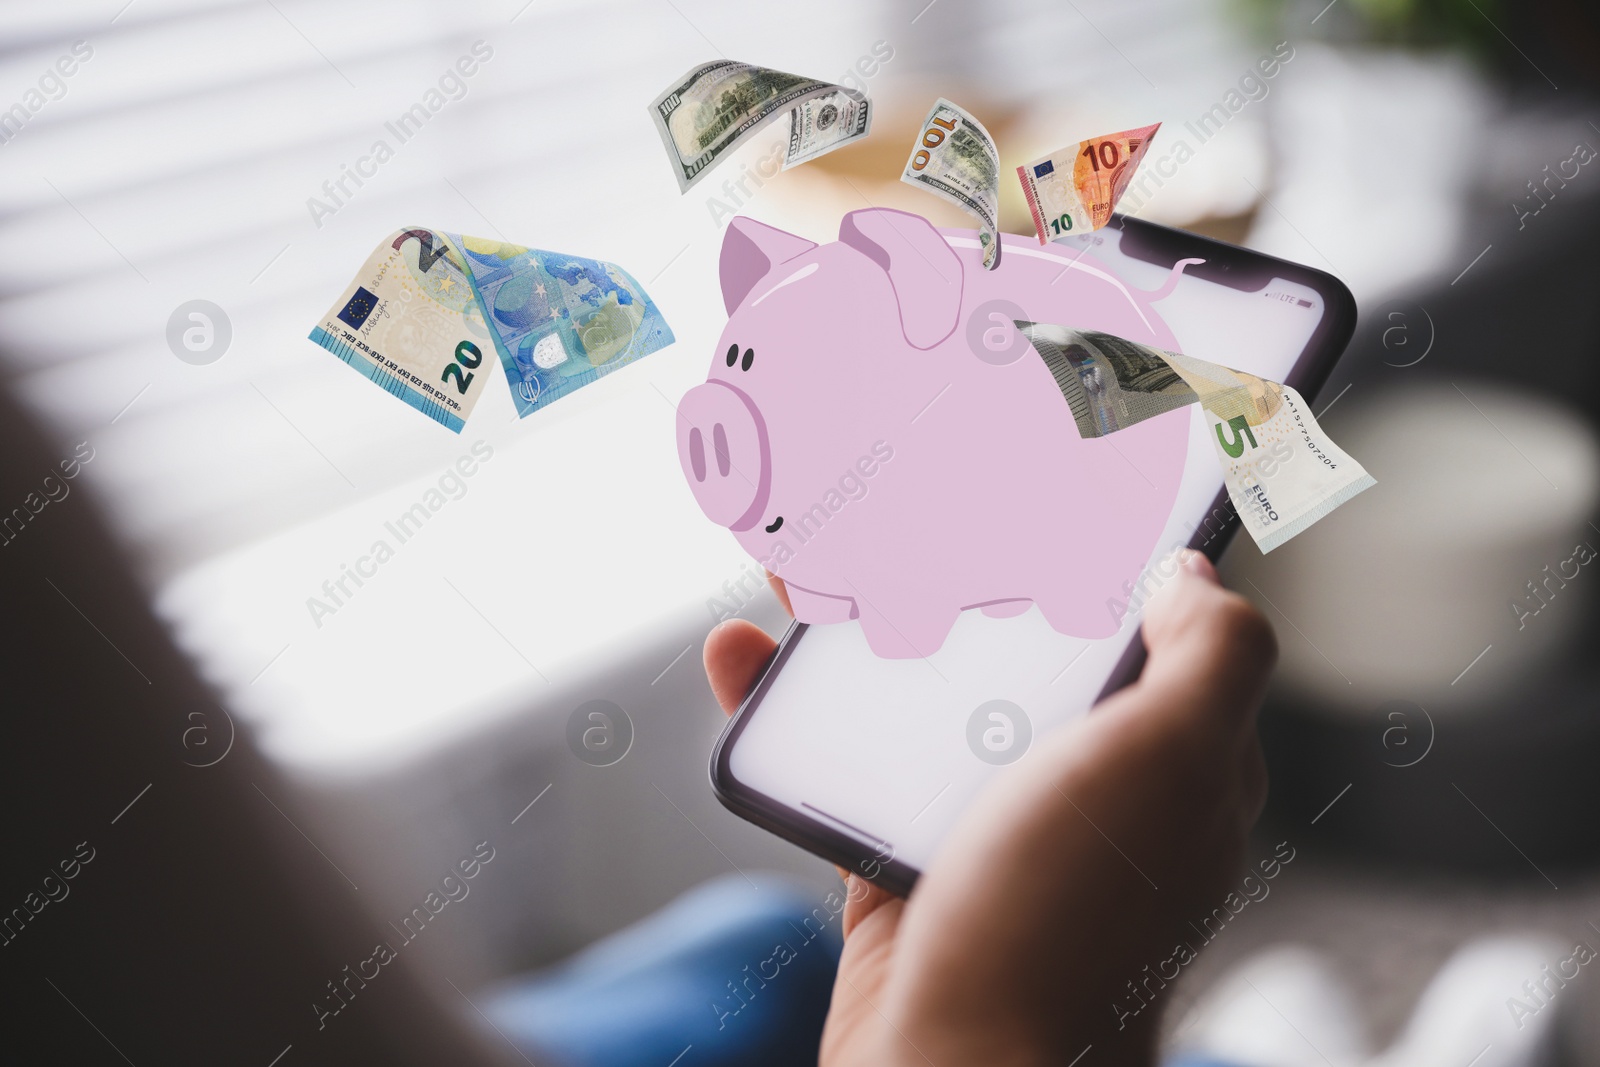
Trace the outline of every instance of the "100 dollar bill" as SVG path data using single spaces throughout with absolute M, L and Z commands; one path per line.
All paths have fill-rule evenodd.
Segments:
M 999 161 L 996 145 L 986 129 L 965 110 L 942 97 L 936 101 L 923 124 L 919 138 L 903 170 L 901 181 L 927 190 L 976 216 L 980 223 L 979 239 L 983 249 L 983 266 L 991 271 L 999 266 L 1001 247 L 998 232 Z
M 1177 408 L 1198 403 L 1204 412 L 1229 495 L 1247 530 L 1264 553 L 1279 546 L 1376 482 L 1369 474 L 1325 435 L 1297 390 L 1242 372 L 1108 334 L 1020 321 L 1016 325 L 1039 353 L 1063 394 L 1083 438 L 1105 436 Z
M 686 192 L 714 166 L 770 120 L 786 112 L 790 117 L 790 133 L 784 161 L 784 169 L 817 157 L 867 135 L 870 129 L 871 103 L 864 95 L 835 84 L 731 60 L 718 60 L 691 69 L 652 103 L 649 111 L 665 147 L 681 192 Z
M 1017 171 L 1041 244 L 1063 235 L 1092 231 L 1106 225 L 1161 124 L 1157 124 L 1084 140 L 1019 167 Z

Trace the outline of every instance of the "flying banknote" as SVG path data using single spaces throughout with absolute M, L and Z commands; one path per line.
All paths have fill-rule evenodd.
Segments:
M 863 94 L 836 84 L 726 59 L 697 65 L 670 86 L 650 105 L 650 114 L 667 151 L 681 193 L 689 190 L 717 163 L 777 116 L 788 113 L 791 127 L 783 165 L 785 170 L 867 136 L 870 129 L 871 103 Z
M 642 287 L 620 267 L 604 262 L 413 226 L 385 237 L 309 337 L 394 396 L 458 433 L 482 392 L 489 371 L 483 362 L 491 350 L 509 378 L 518 413 L 524 416 L 585 385 L 673 342 L 673 333 Z
M 1127 188 L 1159 127 L 1160 123 L 1081 141 L 1019 167 L 1017 171 L 1041 244 L 1064 235 L 1091 231 L 1104 226 Z

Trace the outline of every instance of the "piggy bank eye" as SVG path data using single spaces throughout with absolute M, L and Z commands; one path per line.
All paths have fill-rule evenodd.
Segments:
M 738 347 L 736 343 L 730 346 L 726 356 L 726 364 L 730 369 L 734 366 L 738 358 Z
M 749 371 L 753 361 L 753 349 L 747 348 L 744 353 L 741 368 L 744 371 Z

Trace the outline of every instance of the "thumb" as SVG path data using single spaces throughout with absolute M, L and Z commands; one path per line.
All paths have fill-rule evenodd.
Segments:
M 887 904 L 898 902 L 900 898 L 867 879 L 849 872 L 843 868 L 838 868 L 845 885 L 846 892 L 842 926 L 843 936 L 848 939 L 856 929 L 874 913 Z
M 1161 589 L 1146 609 L 1142 635 L 1149 656 L 1135 688 L 1151 699 L 1144 704 L 1155 713 L 1194 723 L 1241 725 L 1253 718 L 1278 652 L 1272 627 L 1260 612 L 1244 598 L 1221 587 L 1212 564 L 1200 553 L 1184 550 L 1176 578 Z

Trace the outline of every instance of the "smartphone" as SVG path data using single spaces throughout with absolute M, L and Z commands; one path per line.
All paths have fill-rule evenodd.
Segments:
M 1117 634 L 1096 641 L 1070 637 L 1054 631 L 1035 608 L 1005 619 L 965 610 L 940 649 L 925 659 L 881 659 L 870 650 L 856 622 L 791 626 L 744 703 L 728 723 L 712 755 L 710 773 L 715 794 L 730 811 L 900 895 L 907 894 L 975 793 L 1024 758 L 1034 738 L 1086 714 L 1100 699 L 1136 678 L 1143 661 L 1138 597 L 1130 595 Z M 1195 259 L 1156 308 L 1187 354 L 1293 386 L 1310 403 L 1350 339 L 1356 319 L 1354 297 L 1328 273 L 1167 227 L 1116 216 L 1105 229 L 1053 243 L 1138 289 L 1155 290 L 1180 260 Z M 1184 545 L 1217 558 L 1238 525 L 1198 406 L 1159 417 L 1190 417 L 1190 441 L 1178 495 L 1150 566 Z

